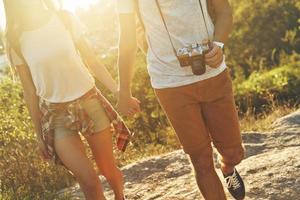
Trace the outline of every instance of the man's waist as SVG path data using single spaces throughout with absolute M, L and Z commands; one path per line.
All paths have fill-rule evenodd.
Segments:
M 186 71 L 181 71 L 173 72 L 169 72 L 165 70 L 158 65 L 152 66 L 154 65 L 148 65 L 148 69 L 151 80 L 152 87 L 157 89 L 168 88 L 177 87 L 186 85 L 211 78 L 218 75 L 223 72 L 226 68 L 226 65 L 224 61 L 219 67 L 215 68 L 213 68 L 207 67 L 208 70 L 202 75 L 195 75 L 193 74 L 191 69 Z

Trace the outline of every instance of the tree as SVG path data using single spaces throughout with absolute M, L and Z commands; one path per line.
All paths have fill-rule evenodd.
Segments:
M 231 0 L 234 12 L 235 27 L 228 45 L 227 53 L 229 58 L 228 61 L 234 66 L 238 66 L 242 67 L 244 75 L 247 77 L 254 71 L 260 70 L 262 68 L 269 68 L 278 65 L 280 62 L 280 52 L 284 52 L 291 55 L 294 52 L 300 53 L 300 30 L 299 26 L 300 18 L 300 3 L 296 0 L 267 0 L 263 1 L 257 0 Z

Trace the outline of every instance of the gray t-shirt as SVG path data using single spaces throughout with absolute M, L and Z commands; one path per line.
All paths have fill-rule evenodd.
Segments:
M 166 30 L 156 5 L 155 0 L 139 0 L 140 13 L 144 24 L 149 47 L 147 55 L 148 69 L 151 79 L 152 86 L 157 89 L 176 87 L 190 84 L 216 76 L 222 72 L 226 68 L 225 59 L 218 68 L 211 68 L 206 65 L 206 73 L 202 75 L 198 76 L 192 73 L 191 67 L 181 67 L 174 53 Z M 204 39 L 213 38 L 214 26 L 207 10 L 206 0 L 201 0 L 205 18 L 209 34 L 209 37 L 205 28 L 205 24 L 201 10 L 199 0 L 160 0 L 159 3 L 162 11 L 175 48 L 177 49 L 193 43 L 200 42 Z M 135 0 L 118 0 L 117 6 L 119 14 L 131 13 L 135 12 Z

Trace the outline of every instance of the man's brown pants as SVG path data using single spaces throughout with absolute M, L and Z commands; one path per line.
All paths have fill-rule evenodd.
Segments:
M 184 150 L 190 157 L 195 170 L 196 177 L 198 185 L 205 199 L 225 199 L 223 188 L 218 178 L 214 168 L 211 141 L 214 145 L 220 154 L 222 164 L 232 167 L 240 163 L 243 158 L 244 154 L 237 113 L 234 101 L 231 78 L 228 69 L 215 77 L 211 78 L 192 84 L 174 88 L 156 89 L 155 92 L 175 131 L 182 145 Z

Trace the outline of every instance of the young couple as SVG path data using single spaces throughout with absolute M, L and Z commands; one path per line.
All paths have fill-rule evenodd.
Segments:
M 224 61 L 223 50 L 232 26 L 232 13 L 227 0 L 117 0 L 120 25 L 119 58 L 119 70 L 120 82 L 119 87 L 105 68 L 98 60 L 84 36 L 84 30 L 75 18 L 67 12 L 55 10 L 51 0 L 4 0 L 7 20 L 7 30 L 8 52 L 12 65 L 16 68 L 24 89 L 24 97 L 32 118 L 42 154 L 45 158 L 52 159 L 58 164 L 62 164 L 75 176 L 87 200 L 98 200 L 105 199 L 102 188 L 96 172 L 86 155 L 84 147 L 78 132 L 87 139 L 100 172 L 107 180 L 113 189 L 116 200 L 124 199 L 122 174 L 117 167 L 113 154 L 112 135 L 110 129 L 111 123 L 118 134 L 117 141 L 118 148 L 124 151 L 130 137 L 130 133 L 118 115 L 95 87 L 95 82 L 91 74 L 105 85 L 118 99 L 118 110 L 123 114 L 131 116 L 140 111 L 139 101 L 132 97 L 130 87 L 133 74 L 133 66 L 137 49 L 136 18 L 140 18 L 147 37 L 147 59 L 152 85 L 160 102 L 176 132 L 185 152 L 189 155 L 194 168 L 197 184 L 205 199 L 212 200 L 226 199 L 223 188 L 214 168 L 211 141 L 219 152 L 222 171 L 230 193 L 237 199 L 243 199 L 245 194 L 243 181 L 234 167 L 242 160 L 244 151 L 241 139 L 237 114 L 234 103 L 231 79 Z M 205 58 L 200 55 L 202 49 L 206 51 Z M 203 42 L 203 46 L 196 45 Z

